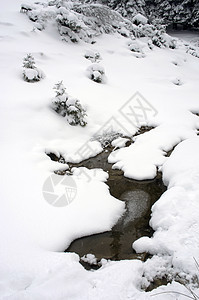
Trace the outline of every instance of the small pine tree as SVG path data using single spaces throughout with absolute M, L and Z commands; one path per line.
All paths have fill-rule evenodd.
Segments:
M 56 96 L 57 97 L 61 96 L 65 94 L 66 89 L 63 84 L 63 81 L 61 81 L 56 84 L 55 85 L 53 88 L 55 90 Z
M 45 75 L 42 70 L 38 69 L 35 65 L 35 61 L 34 58 L 30 52 L 24 59 L 23 62 L 23 77 L 25 81 L 30 82 L 35 82 L 39 81 L 45 77 Z
M 35 69 L 35 62 L 34 58 L 30 52 L 24 59 L 23 62 L 23 66 L 24 68 Z
M 55 85 L 53 89 L 55 90 L 56 95 L 54 99 L 53 100 L 53 108 L 57 113 L 66 118 L 69 124 L 74 126 L 79 125 L 83 127 L 86 126 L 87 122 L 85 120 L 86 112 L 85 110 L 80 103 L 79 100 L 76 99 L 67 95 L 65 86 L 63 85 L 63 81 L 61 81 L 56 84 Z

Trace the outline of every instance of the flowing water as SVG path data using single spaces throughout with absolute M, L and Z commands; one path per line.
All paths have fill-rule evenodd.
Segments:
M 161 174 L 158 173 L 156 178 L 152 180 L 139 181 L 125 178 L 122 171 L 112 169 L 112 165 L 107 162 L 110 151 L 107 150 L 94 157 L 77 164 L 71 164 L 71 167 L 86 167 L 90 169 L 97 168 L 101 168 L 109 173 L 109 177 L 106 183 L 109 187 L 111 195 L 125 202 L 126 204 L 126 212 L 112 229 L 113 230 L 80 238 L 72 242 L 70 246 L 65 252 L 74 252 L 80 255 L 81 257 L 87 254 L 94 254 L 98 261 L 103 258 L 115 260 L 139 258 L 145 261 L 146 253 L 140 254 L 139 255 L 134 252 L 132 248 L 132 243 L 139 238 L 143 236 L 152 236 L 153 232 L 152 228 L 149 226 L 149 222 L 151 211 L 151 207 L 159 198 L 166 189 L 161 178 Z
M 106 183 L 109 186 L 110 194 L 118 199 L 125 201 L 126 211 L 124 215 L 120 218 L 111 231 L 101 233 L 83 237 L 75 240 L 71 244 L 64 252 L 75 252 L 81 257 L 88 254 L 94 254 L 98 262 L 103 258 L 112 260 L 131 259 L 137 259 L 146 260 L 148 256 L 146 253 L 136 254 L 132 247 L 132 243 L 139 238 L 145 236 L 151 237 L 153 233 L 152 229 L 149 225 L 152 205 L 156 202 L 165 191 L 166 189 L 162 181 L 161 173 L 157 173 L 156 179 L 151 180 L 137 181 L 124 177 L 123 172 L 119 170 L 112 169 L 112 164 L 108 163 L 108 157 L 113 149 L 110 145 L 103 152 L 92 158 L 83 161 L 77 164 L 69 164 L 70 168 L 75 167 L 85 167 L 89 169 L 100 168 L 108 173 L 109 177 Z M 63 156 L 58 157 L 53 153 L 46 154 L 53 160 L 65 163 Z M 141 134 L 152 129 L 152 127 L 141 127 L 136 135 Z M 81 260 L 84 267 L 90 269 L 91 266 Z M 58 171 L 57 174 L 64 175 L 69 171 Z M 130 145 L 133 141 L 131 139 L 126 143 L 126 147 Z M 98 268 L 93 265 L 92 264 L 92 268 Z

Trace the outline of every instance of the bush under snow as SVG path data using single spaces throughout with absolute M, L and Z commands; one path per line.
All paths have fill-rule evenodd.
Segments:
M 193 56 L 197 57 L 198 59 L 199 57 L 199 51 L 198 47 L 195 47 L 191 45 L 189 45 L 186 52 Z
M 26 54 L 28 55 L 24 58 L 23 65 L 23 76 L 25 81 L 30 82 L 34 82 L 39 81 L 43 78 L 45 77 L 43 71 L 35 67 L 35 62 L 34 57 L 30 54 Z
M 98 64 L 93 64 L 87 68 L 87 73 L 89 78 L 94 81 L 98 83 L 105 83 L 106 79 L 105 75 L 105 71 L 103 67 Z
M 178 86 L 184 85 L 183 84 L 183 82 L 180 78 L 176 78 L 172 81 L 173 83 L 174 84 Z
M 148 23 L 148 19 L 144 16 L 142 14 L 138 13 L 138 14 L 134 16 L 132 20 L 134 24 L 139 25 L 141 24 L 144 25 Z
M 85 119 L 86 115 L 86 111 L 85 110 L 81 105 L 78 99 L 72 97 L 68 95 L 65 91 L 66 90 L 62 82 L 62 81 L 56 84 L 54 88 L 56 93 L 56 95 L 54 99 L 53 100 L 53 109 L 64 118 L 65 116 L 69 124 L 75 126 L 75 125 L 79 125 L 83 127 L 86 126 L 87 123 Z
M 157 31 L 155 35 L 153 35 L 151 39 L 153 44 L 156 46 L 161 48 L 163 47 L 167 48 L 166 47 L 173 49 L 177 48 L 177 40 L 173 38 L 167 34 L 163 31 Z
M 100 134 L 96 134 L 93 138 L 92 140 L 96 140 L 96 141 L 100 142 L 100 143 L 102 147 L 103 148 L 107 148 L 105 147 L 111 146 L 111 144 L 112 142 L 120 137 L 122 137 L 122 134 L 118 132 L 113 131 L 111 130 L 112 131 L 107 131 L 103 132 Z
M 48 21 L 54 21 L 57 25 L 58 30 L 64 41 L 71 41 L 76 43 L 82 40 L 86 42 L 93 43 L 95 42 L 95 37 L 105 33 L 114 33 L 116 32 L 128 38 L 150 37 L 154 45 L 160 47 L 164 46 L 173 47 L 172 42 L 167 40 L 169 39 L 162 35 L 165 34 L 165 27 L 155 20 L 153 24 L 149 24 L 146 17 L 139 13 L 134 15 L 130 20 L 124 17 L 118 12 L 105 5 L 92 3 L 86 4 L 84 0 L 78 1 L 67 1 L 55 0 L 48 3 L 35 2 L 35 5 L 23 4 L 21 7 L 21 12 L 26 13 L 30 20 L 34 22 L 34 27 L 42 31 L 47 25 Z

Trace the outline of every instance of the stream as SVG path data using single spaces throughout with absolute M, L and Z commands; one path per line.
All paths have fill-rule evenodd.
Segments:
M 156 178 L 152 180 L 137 181 L 124 177 L 123 172 L 112 168 L 112 164 L 107 163 L 108 157 L 111 151 L 107 150 L 94 157 L 77 164 L 71 164 L 71 167 L 86 167 L 89 169 L 100 168 L 108 172 L 109 177 L 106 183 L 109 186 L 110 194 L 116 198 L 126 202 L 126 212 L 118 221 L 116 225 L 109 231 L 80 238 L 72 242 L 70 246 L 64 251 L 69 252 L 75 252 L 81 257 L 87 254 L 94 254 L 99 262 L 102 258 L 114 260 L 129 259 L 133 259 L 137 258 L 143 260 L 147 258 L 147 253 L 137 254 L 132 248 L 132 243 L 139 238 L 143 236 L 152 236 L 153 232 L 152 228 L 149 225 L 151 210 L 152 205 L 156 202 L 165 191 L 166 189 L 162 181 L 161 174 L 158 172 Z
M 74 167 L 85 167 L 89 169 L 100 168 L 109 173 L 109 177 L 106 183 L 109 187 L 110 193 L 112 196 L 125 202 L 126 206 L 126 213 L 120 218 L 111 231 L 107 231 L 102 233 L 87 236 L 74 240 L 64 252 L 75 252 L 81 257 L 88 254 L 93 254 L 99 263 L 102 258 L 111 260 L 134 259 L 140 259 L 144 261 L 148 258 L 148 254 L 146 253 L 137 254 L 132 247 L 132 243 L 139 238 L 145 236 L 151 237 L 153 235 L 153 231 L 149 224 L 152 206 L 166 190 L 166 188 L 163 183 L 161 173 L 157 172 L 157 176 L 152 180 L 146 180 L 140 181 L 126 178 L 121 170 L 112 169 L 112 164 L 108 163 L 108 157 L 113 150 L 109 145 L 105 150 L 96 156 L 83 161 L 81 163 L 75 164 L 69 163 L 70 170 Z M 89 265 L 86 261 L 81 260 L 82 265 L 87 269 L 94 269 L 99 268 L 99 266 L 93 265 Z M 63 161 L 63 157 L 57 158 L 52 152 L 47 154 L 52 160 Z M 64 176 L 64 173 L 59 174 Z

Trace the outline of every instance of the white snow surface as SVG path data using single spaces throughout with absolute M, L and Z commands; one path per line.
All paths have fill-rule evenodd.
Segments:
M 148 251 L 153 254 L 162 254 L 165 256 L 170 256 L 171 262 L 174 267 L 175 273 L 179 272 L 188 279 L 193 270 L 197 271 L 193 257 L 198 261 L 198 245 L 199 241 L 198 230 L 198 219 L 199 201 L 198 203 L 199 191 L 198 181 L 199 175 L 199 164 L 197 159 L 199 151 L 199 138 L 195 137 L 182 142 L 176 147 L 171 156 L 165 163 L 162 170 L 164 183 L 168 186 L 168 190 L 163 194 L 159 201 L 154 204 L 152 211 L 152 216 L 150 224 L 155 231 L 153 238 L 144 237 L 136 241 L 133 246 L 138 252 Z
M 142 25 L 147 24 L 148 20 L 146 17 L 139 13 L 133 17 L 132 21 L 135 22 L 135 21 L 139 24 L 144 24 Z
M 33 30 L 33 24 L 20 11 L 20 1 L 8 0 L 0 2 L 0 37 L 1 127 L 1 188 L 0 233 L 1 238 L 0 255 L 0 299 L 7 300 L 81 300 L 119 300 L 123 299 L 140 300 L 151 299 L 151 295 L 155 295 L 154 299 L 182 299 L 186 297 L 171 292 L 178 292 L 190 295 L 188 290 L 181 284 L 174 281 L 166 286 L 161 286 L 151 292 L 146 292 L 140 288 L 149 284 L 155 276 L 177 275 L 190 281 L 198 272 L 193 257 L 199 262 L 198 248 L 199 240 L 199 190 L 198 186 L 199 172 L 199 138 L 197 134 L 199 118 L 191 112 L 199 112 L 199 59 L 188 54 L 182 45 L 177 49 L 144 48 L 145 58 L 137 59 L 129 49 L 125 38 L 118 35 L 104 35 L 98 38 L 95 46 L 82 43 L 76 45 L 62 42 L 54 25 L 49 23 L 45 31 Z M 50 160 L 44 152 L 61 153 L 65 159 L 72 157 L 74 161 L 79 162 L 78 150 L 90 140 L 93 135 L 101 129 L 112 116 L 116 119 L 131 136 L 136 132 L 136 127 L 120 114 L 119 109 L 138 90 L 158 112 L 154 117 L 150 116 L 146 123 L 156 128 L 135 138 L 135 143 L 128 147 L 116 150 L 109 158 L 116 168 L 123 169 L 125 176 L 136 179 L 149 179 L 154 177 L 158 168 L 162 170 L 164 181 L 168 189 L 152 208 L 152 217 L 150 223 L 155 232 L 152 238 L 143 237 L 133 244 L 134 249 L 139 252 L 145 251 L 154 255 L 144 263 L 138 260 L 128 260 L 104 263 L 98 271 L 86 271 L 79 263 L 79 256 L 73 253 L 63 253 L 72 240 L 82 236 L 108 230 L 113 226 L 124 211 L 124 203 L 111 196 L 106 184 L 107 174 L 101 170 L 74 169 L 73 177 L 77 185 L 77 196 L 71 204 L 61 208 L 49 205 L 42 196 L 42 188 L 45 181 L 55 170 L 63 169 L 63 165 Z M 71 126 L 51 109 L 51 102 L 54 96 L 53 85 L 62 79 L 67 93 L 78 98 L 87 110 L 88 124 L 85 128 Z M 83 57 L 87 50 L 99 52 L 103 58 L 101 62 L 106 71 L 107 84 L 97 84 L 89 79 L 85 73 L 91 62 Z M 32 53 L 38 67 L 42 69 L 46 76 L 44 80 L 33 84 L 24 81 L 22 75 L 22 62 L 27 53 Z M 98 142 L 88 142 L 93 146 L 91 154 L 84 154 L 84 158 L 98 154 L 101 150 Z M 183 85 L 177 86 L 172 83 L 173 78 L 182 78 Z M 169 158 L 164 155 L 178 144 Z M 85 173 L 89 174 L 89 179 L 80 175 Z M 192 285 L 193 290 L 199 294 L 197 287 Z M 176 66 L 173 61 L 181 62 Z

